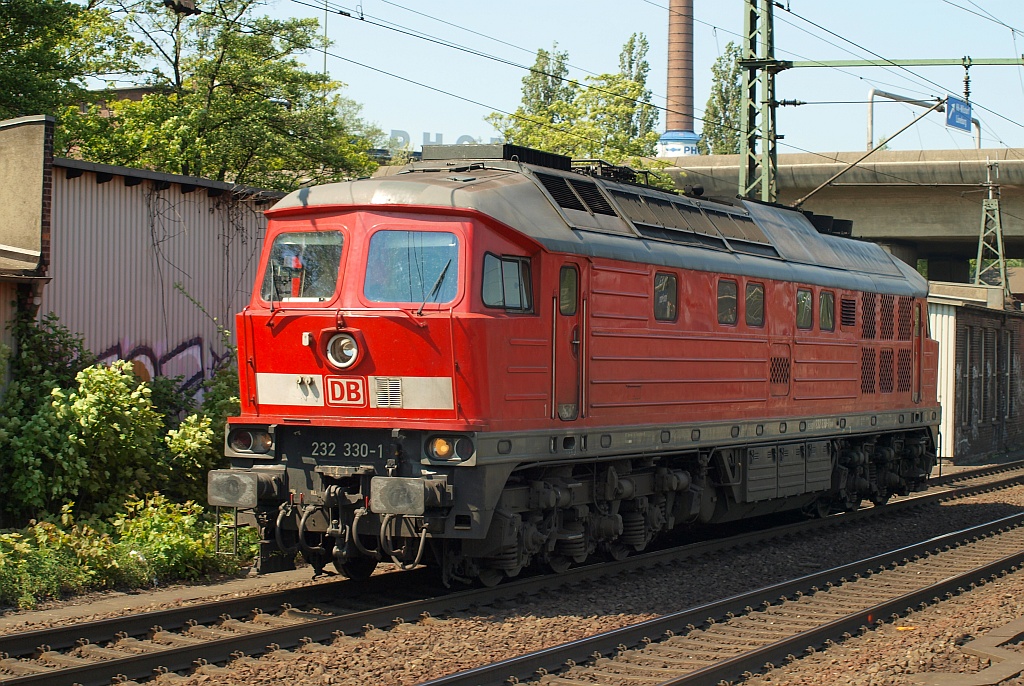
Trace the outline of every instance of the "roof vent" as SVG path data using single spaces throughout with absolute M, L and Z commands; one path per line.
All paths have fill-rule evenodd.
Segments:
M 571 158 L 565 156 L 510 144 L 457 144 L 453 145 L 422 145 L 422 161 L 455 160 L 515 160 L 521 163 L 568 171 L 571 169 Z

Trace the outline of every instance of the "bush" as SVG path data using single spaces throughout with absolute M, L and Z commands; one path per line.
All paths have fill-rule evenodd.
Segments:
M 71 505 L 64 506 L 59 520 L 36 522 L 22 530 L 0 534 L 0 603 L 32 608 L 40 600 L 105 588 L 131 589 L 183 580 L 197 580 L 216 573 L 235 573 L 255 552 L 255 539 L 249 534 L 237 558 L 217 554 L 213 549 L 214 523 L 196 503 L 174 504 L 157 492 L 144 499 L 130 499 L 123 511 L 108 523 L 97 520 L 75 522 Z
M 51 313 L 38 322 L 20 316 L 13 327 L 19 340 L 18 351 L 11 359 L 12 380 L 0 405 L 0 470 L 8 477 L 0 481 L 0 525 L 20 526 L 31 519 L 42 520 L 74 500 L 76 515 L 110 516 L 129 497 L 155 489 L 181 501 L 205 499 L 206 473 L 223 462 L 223 439 L 227 416 L 239 413 L 238 380 L 234 349 L 205 385 L 201 411 L 195 413 L 195 399 L 182 389 L 181 378 L 158 378 L 143 384 L 135 377 L 129 362 L 90 366 L 95 361 L 80 339 L 61 326 Z
M 40 404 L 32 415 L 17 422 L 0 423 L 0 443 L 10 478 L 5 484 L 6 510 L 16 517 L 28 515 L 40 518 L 74 499 L 78 504 L 78 511 L 106 516 L 114 513 L 127 496 L 147 490 L 164 475 L 157 454 L 163 428 L 163 422 L 149 400 L 150 388 L 138 384 L 129 362 L 119 361 L 108 367 L 98 365 L 81 370 L 76 376 L 77 388 L 69 390 L 58 387 L 48 390 L 50 402 Z

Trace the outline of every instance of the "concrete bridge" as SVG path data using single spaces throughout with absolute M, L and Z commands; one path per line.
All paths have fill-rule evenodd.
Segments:
M 986 197 L 986 159 L 998 163 L 1002 222 L 1006 258 L 1024 258 L 1024 149 L 968 150 L 938 151 L 878 151 L 805 202 L 802 209 L 853 221 L 853 236 L 882 244 L 911 265 L 922 259 L 927 260 L 929 279 L 965 282 L 971 278 L 967 261 L 976 257 L 982 218 L 982 199 Z M 863 152 L 778 155 L 779 202 L 789 205 L 862 156 Z M 703 185 L 705 196 L 737 196 L 739 155 L 673 158 L 669 172 L 681 189 L 684 185 Z

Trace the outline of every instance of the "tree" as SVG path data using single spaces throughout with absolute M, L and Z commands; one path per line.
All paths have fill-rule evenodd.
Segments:
M 376 166 L 367 151 L 383 144 L 383 133 L 359 118 L 360 105 L 338 93 L 343 85 L 321 73 L 306 70 L 297 58 L 302 52 L 324 46 L 315 19 L 276 20 L 254 16 L 259 0 L 223 0 L 196 17 L 173 13 L 156 0 L 146 0 L 130 7 L 125 0 L 111 0 L 119 5 L 126 23 L 139 38 L 150 58 L 149 92 L 139 100 L 115 100 L 106 104 L 111 116 L 105 117 L 97 106 L 84 113 L 69 112 L 58 145 L 65 154 L 77 151 L 83 158 L 104 163 L 137 166 L 254 186 L 288 190 L 305 183 L 318 183 L 369 174 Z
M 523 87 L 521 104 L 513 114 L 505 115 L 495 112 L 484 118 L 501 133 L 506 141 L 522 146 L 554 152 L 561 152 L 572 148 L 574 142 L 569 131 L 580 114 L 575 104 L 575 100 L 580 88 L 578 83 L 568 78 L 568 52 L 558 51 L 556 42 L 550 52 L 542 48 L 538 49 L 536 59 L 528 74 L 522 78 Z
M 628 159 L 653 155 L 658 136 L 656 131 L 658 112 L 650 103 L 651 93 L 646 84 L 649 67 L 646 58 L 648 43 L 643 34 L 633 34 L 623 47 L 619 61 L 619 72 L 586 77 L 582 84 L 568 79 L 567 54 L 563 52 L 539 50 L 532 70 L 524 79 L 522 104 L 511 116 L 493 113 L 486 118 L 511 143 L 576 157 L 599 158 L 615 163 Z
M 523 78 L 523 106 L 536 113 L 549 111 L 554 104 L 560 102 L 571 103 L 575 97 L 577 85 L 568 79 L 568 52 L 557 50 L 557 43 L 553 43 L 551 53 L 543 49 L 538 50 L 535 62 L 528 75 Z M 555 112 L 551 121 L 558 124 L 559 118 Z
M 58 115 L 63 108 L 87 99 L 85 82 L 92 77 L 108 77 L 131 72 L 138 53 L 133 42 L 106 10 L 95 6 L 95 0 L 82 4 L 61 0 L 4 0 L 0 5 L 0 91 L 0 119 L 35 114 Z
M 739 154 L 741 146 L 740 111 L 742 91 L 741 73 L 739 63 L 741 55 L 739 46 L 730 41 L 726 46 L 724 52 L 715 62 L 712 67 L 712 86 L 705 108 L 701 138 L 698 144 L 701 154 Z

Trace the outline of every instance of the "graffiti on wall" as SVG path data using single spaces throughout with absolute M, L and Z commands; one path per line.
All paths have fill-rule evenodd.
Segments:
M 191 394 L 199 393 L 207 374 L 226 364 L 230 357 L 230 351 L 218 353 L 212 349 L 205 350 L 203 336 L 195 336 L 170 347 L 164 344 L 157 344 L 136 342 L 126 338 L 110 346 L 98 354 L 98 362 L 109 363 L 119 359 L 131 362 L 138 376 L 147 381 L 158 376 L 173 377 L 182 377 L 181 389 Z

